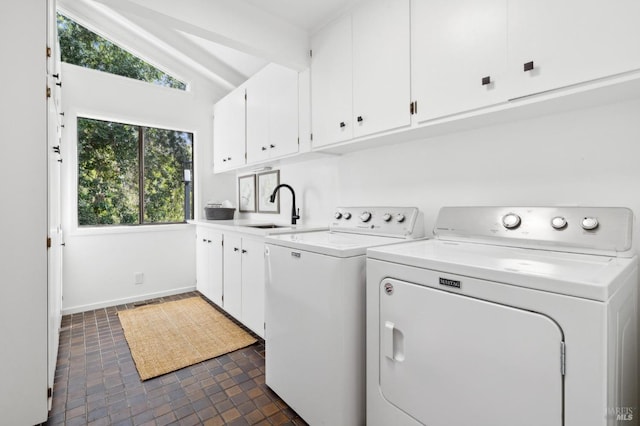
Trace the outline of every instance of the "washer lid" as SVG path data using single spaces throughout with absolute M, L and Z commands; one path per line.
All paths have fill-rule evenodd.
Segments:
M 337 257 L 351 257 L 365 254 L 368 247 L 372 247 L 400 242 L 406 240 L 400 238 L 396 238 L 347 233 L 324 231 L 312 232 L 290 234 L 270 235 L 265 239 L 265 243 L 281 246 Z
M 375 259 L 421 268 L 435 270 L 544 291 L 602 301 L 606 301 L 611 297 L 637 265 L 637 257 L 623 258 L 608 256 L 590 255 L 541 250 L 496 246 L 484 244 L 437 240 L 433 239 L 413 242 L 386 247 L 372 248 L 367 251 L 368 258 Z

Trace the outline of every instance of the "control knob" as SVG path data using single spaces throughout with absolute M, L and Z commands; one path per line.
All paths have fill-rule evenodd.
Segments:
M 343 215 L 344 219 L 349 220 L 352 216 L 350 212 L 345 212 Z
M 391 220 L 392 216 L 391 214 L 387 213 L 385 213 L 382 217 L 383 221 L 388 222 Z
M 521 217 L 514 213 L 507 213 L 509 214 L 504 215 L 502 219 L 502 223 L 505 228 L 508 229 L 514 229 L 518 227 L 519 226 L 521 222 Z
M 395 216 L 395 220 L 399 223 L 400 223 L 404 222 L 405 218 L 405 215 L 401 213 L 399 213 Z
M 343 215 L 341 212 L 337 211 L 334 215 L 335 219 L 340 219 L 344 216 Z
M 560 216 L 557 216 L 551 219 L 551 225 L 555 230 L 560 230 L 566 227 L 567 225 L 567 221 L 564 217 Z
M 370 212 L 366 211 L 364 211 L 360 216 L 360 220 L 363 222 L 367 222 L 371 219 L 372 215 Z
M 584 230 L 592 230 L 596 229 L 599 225 L 597 218 L 593 217 L 586 217 L 582 220 L 581 225 Z

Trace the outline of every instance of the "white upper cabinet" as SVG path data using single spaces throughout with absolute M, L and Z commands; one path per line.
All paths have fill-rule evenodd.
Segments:
M 410 84 L 410 0 L 371 0 L 366 2 L 353 12 L 352 20 L 353 30 L 353 97 L 354 137 L 362 136 L 410 125 L 409 103 L 411 99 Z
M 409 107 L 410 101 L 410 0 L 368 0 L 350 14 L 344 16 L 319 32 L 311 40 L 312 52 L 311 65 L 313 146 L 318 147 L 409 125 L 410 121 Z
M 346 15 L 333 23 L 314 36 L 311 41 L 312 52 L 311 65 L 311 84 L 313 145 L 317 147 L 353 138 L 352 106 L 353 102 L 352 84 L 353 68 L 351 21 L 351 15 Z
M 213 148 L 214 158 L 214 171 L 219 172 L 236 168 L 245 164 L 245 90 L 243 86 L 231 93 L 216 103 L 214 110 Z
M 245 83 L 247 96 L 246 105 L 246 124 L 247 164 L 250 164 L 295 153 L 298 151 L 298 72 L 275 64 L 270 64 Z
M 636 0 L 566 0 L 562 1 L 544 0 L 509 0 L 508 16 L 509 36 L 508 58 L 510 72 L 513 78 L 513 89 L 512 98 L 540 92 L 616 74 L 640 68 L 640 2 Z
M 418 122 L 471 110 L 506 101 L 508 85 L 506 77 L 507 25 L 507 0 L 413 0 L 411 8 L 412 18 L 412 84 L 413 98 L 416 102 L 415 118 Z

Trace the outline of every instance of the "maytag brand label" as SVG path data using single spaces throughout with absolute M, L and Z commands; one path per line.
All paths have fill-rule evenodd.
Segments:
M 461 288 L 461 283 L 460 281 L 448 279 L 440 277 L 439 280 L 439 284 L 441 285 L 458 288 Z

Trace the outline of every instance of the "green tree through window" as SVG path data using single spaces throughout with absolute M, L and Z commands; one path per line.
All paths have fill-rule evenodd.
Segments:
M 130 78 L 148 82 L 163 86 L 185 90 L 186 84 L 161 71 L 111 42 L 83 27 L 74 21 L 58 13 L 57 18 L 58 34 L 61 53 L 61 61 Z
M 193 217 L 193 193 L 189 183 L 184 182 L 185 169 L 192 175 L 193 137 L 191 133 L 110 122 L 78 117 L 78 222 L 80 226 L 149 224 L 182 222 Z

